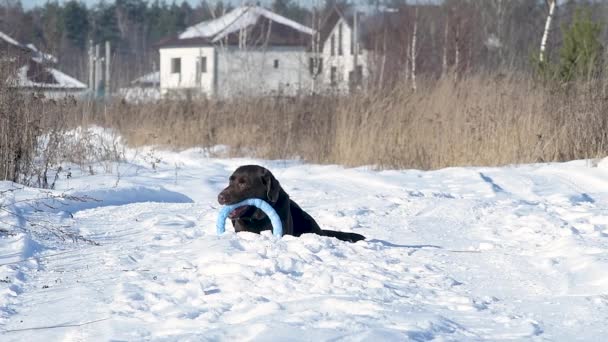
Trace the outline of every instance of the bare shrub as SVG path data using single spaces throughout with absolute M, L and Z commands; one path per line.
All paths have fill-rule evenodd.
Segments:
M 29 90 L 15 87 L 15 68 L 9 63 L 0 63 L 0 180 L 7 180 L 22 184 L 46 188 L 53 188 L 63 162 L 74 163 L 83 167 L 92 164 L 105 163 L 120 160 L 123 154 L 120 144 L 115 139 L 108 139 L 81 127 L 87 125 L 87 114 L 94 110 L 96 104 L 89 102 L 78 102 L 74 97 L 66 97 L 58 100 L 45 98 L 44 94 L 35 89 Z M 105 169 L 111 169 L 108 164 Z
M 0 63 L 0 179 L 18 182 L 24 177 L 28 179 L 34 159 L 37 140 L 42 133 L 41 122 L 42 117 L 40 112 L 25 110 L 30 105 L 35 101 L 31 96 L 27 96 L 17 91 L 11 86 L 14 81 L 15 70 L 11 63 Z

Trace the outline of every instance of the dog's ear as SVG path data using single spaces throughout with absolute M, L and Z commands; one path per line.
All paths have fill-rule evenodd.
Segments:
M 274 203 L 278 200 L 280 188 L 280 186 L 278 182 L 271 172 L 266 169 L 264 169 L 262 176 L 262 182 L 266 187 L 266 192 L 268 200 L 272 203 Z

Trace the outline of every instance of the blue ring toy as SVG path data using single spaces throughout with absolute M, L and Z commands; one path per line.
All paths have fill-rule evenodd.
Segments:
M 216 224 L 217 234 L 220 235 L 225 232 L 225 222 L 229 214 L 235 209 L 247 205 L 256 207 L 263 211 L 269 218 L 271 222 L 273 229 L 273 235 L 277 237 L 283 237 L 283 229 L 281 221 L 278 215 L 271 205 L 262 199 L 253 198 L 251 199 L 247 199 L 241 202 L 235 204 L 224 206 L 221 210 L 218 216 Z

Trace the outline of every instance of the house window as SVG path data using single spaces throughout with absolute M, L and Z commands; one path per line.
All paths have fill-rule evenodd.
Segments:
M 331 86 L 336 86 L 337 84 L 337 67 L 333 66 L 331 67 L 330 78 L 330 82 Z
M 196 61 L 195 76 L 195 81 L 198 85 L 201 81 L 201 62 L 199 58 L 198 57 Z
M 331 47 L 330 52 L 331 56 L 334 56 L 335 54 L 335 35 L 333 35 L 332 34 L 330 43 Z
M 342 40 L 343 34 L 343 25 L 344 24 L 340 23 L 338 29 L 338 55 L 342 56 L 343 54 L 343 38 Z
M 200 56 L 200 69 L 201 67 L 200 73 L 207 73 L 207 58 L 206 56 L 202 56 L 201 58 Z
M 279 68 L 279 61 L 280 60 L 276 59 L 274 61 L 274 68 L 277 69 Z
M 363 74 L 362 76 L 363 69 L 361 65 L 357 65 L 353 70 L 349 72 L 349 85 L 352 87 L 358 86 L 362 84 Z
M 177 73 L 177 74 L 181 73 L 181 59 L 179 58 L 172 58 L 171 61 L 171 73 Z
M 195 77 L 196 83 L 200 83 L 202 78 L 202 73 L 206 73 L 207 71 L 207 58 L 205 57 L 198 57 L 196 60 Z
M 317 57 L 310 57 L 309 60 L 309 71 L 311 75 L 320 75 L 323 69 L 323 58 Z
M 354 55 L 354 40 L 355 42 L 354 29 L 351 33 L 350 46 L 350 54 L 353 55 Z

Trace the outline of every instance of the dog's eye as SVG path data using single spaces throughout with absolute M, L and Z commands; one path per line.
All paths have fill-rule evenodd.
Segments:
M 238 186 L 241 187 L 245 187 L 246 185 L 246 184 L 245 180 L 241 179 L 239 179 L 238 182 Z

